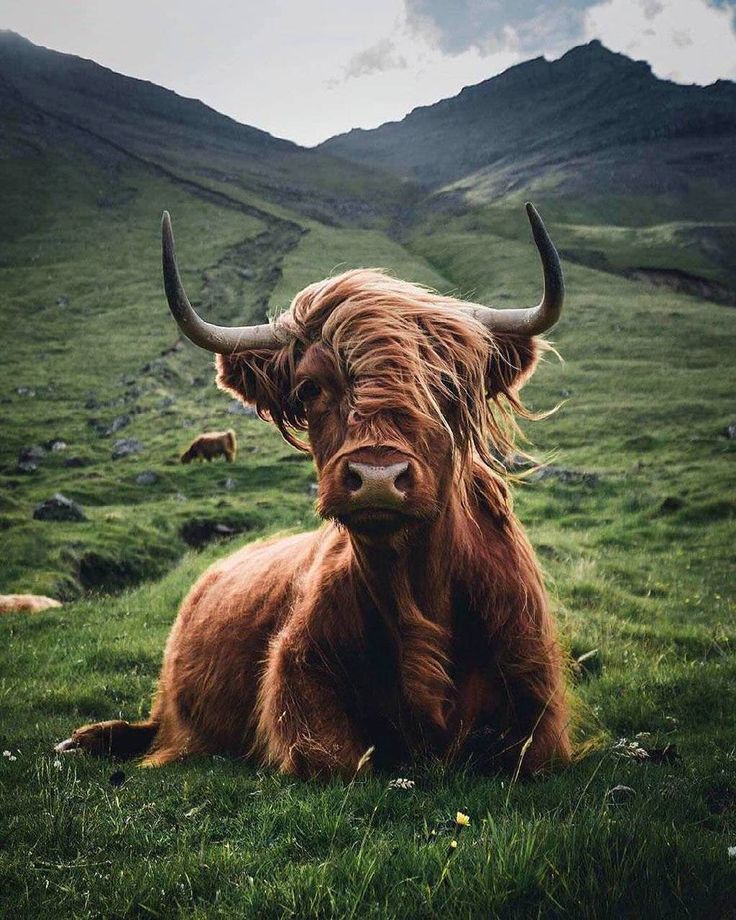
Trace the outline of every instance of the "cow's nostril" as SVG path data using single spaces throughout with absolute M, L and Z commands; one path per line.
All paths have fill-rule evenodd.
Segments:
M 363 481 L 360 475 L 352 469 L 348 468 L 345 475 L 345 485 L 350 492 L 356 492 L 360 490 L 363 484 Z
M 407 468 L 397 476 L 394 482 L 394 486 L 398 491 L 403 493 L 407 492 L 410 486 L 410 475 Z

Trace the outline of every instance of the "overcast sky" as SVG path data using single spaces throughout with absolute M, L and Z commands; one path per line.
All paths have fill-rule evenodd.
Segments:
M 526 59 L 542 54 L 553 59 L 572 46 L 597 37 L 610 48 L 650 62 L 655 74 L 682 82 L 709 83 L 720 77 L 736 79 L 736 0 L 318 0 L 169 0 L 0 0 L 0 28 L 9 28 L 42 45 L 92 59 L 119 72 L 149 80 L 201 100 L 240 121 L 309 146 L 352 127 L 370 127 L 401 117 L 416 106 L 437 101 Z

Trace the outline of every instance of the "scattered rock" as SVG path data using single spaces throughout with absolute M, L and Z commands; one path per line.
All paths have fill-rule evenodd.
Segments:
M 17 472 L 25 474 L 30 474 L 34 473 L 38 470 L 38 466 L 35 462 L 31 461 L 19 461 L 16 468 Z
M 21 386 L 16 388 L 16 393 L 21 396 L 32 398 L 36 396 L 36 391 L 29 387 L 25 386 Z
M 239 276 L 244 280 L 252 280 L 254 277 L 254 272 L 247 268 L 242 268 L 238 270 Z
M 135 481 L 137 484 L 146 486 L 153 485 L 158 482 L 158 475 L 153 471 L 147 470 L 142 472 L 136 476 Z
M 198 376 L 191 379 L 191 385 L 194 387 L 203 387 L 209 384 L 209 380 L 206 376 Z
M 257 414 L 255 408 L 252 406 L 244 404 L 238 400 L 233 400 L 227 410 L 228 413 L 234 415 L 241 415 L 250 418 L 256 418 Z
M 224 480 L 223 485 L 226 490 L 231 491 L 233 490 L 238 486 L 235 480 L 229 477 Z
M 174 405 L 176 401 L 175 397 L 169 395 L 160 399 L 157 404 L 158 408 L 163 409 L 169 408 Z
M 667 496 L 661 503 L 659 507 L 659 513 L 664 514 L 669 514 L 677 511 L 683 508 L 685 503 L 683 499 L 677 496 Z
M 111 456 L 114 461 L 122 458 L 140 453 L 144 450 L 144 445 L 140 440 L 132 438 L 124 438 L 114 442 Z
M 69 304 L 69 297 L 65 295 L 61 295 L 56 298 L 56 305 L 62 308 L 66 308 Z
M 81 506 L 66 497 L 61 493 L 55 493 L 51 498 L 37 505 L 33 514 L 34 519 L 46 521 L 65 521 L 78 522 L 88 520 Z
M 46 456 L 46 449 L 39 444 L 31 444 L 30 447 L 21 447 L 20 451 L 18 454 L 18 463 L 37 463 Z
M 727 438 L 732 440 L 736 439 L 736 420 L 735 422 L 730 423 L 725 430 L 725 434 Z
M 66 450 L 68 446 L 66 442 L 62 439 L 56 438 L 57 439 L 52 439 L 45 442 L 44 447 L 48 450 L 54 452 L 58 452 Z
M 128 426 L 131 421 L 130 415 L 124 414 L 114 418 L 111 424 L 105 430 L 104 435 L 109 436 Z
M 142 374 L 152 376 L 166 383 L 177 381 L 181 378 L 178 372 L 171 368 L 166 359 L 158 357 L 143 365 L 141 369 Z
M 319 492 L 319 487 L 317 483 L 311 481 L 308 485 L 307 493 L 311 499 L 317 499 Z
M 532 473 L 530 477 L 533 481 L 543 481 L 549 479 L 556 479 L 565 484 L 576 484 L 594 487 L 599 484 L 600 478 L 598 474 L 586 472 L 571 470 L 555 466 L 544 466 Z
M 632 799 L 636 794 L 634 788 L 624 785 L 616 785 L 607 791 L 606 796 L 607 801 L 613 804 L 622 804 Z
M 250 529 L 243 524 L 198 518 L 186 522 L 180 529 L 180 534 L 182 538 L 189 546 L 199 549 L 216 540 L 227 539 Z
M 78 468 L 82 467 L 87 466 L 89 461 L 84 458 L 77 456 L 73 456 L 64 460 L 62 465 L 66 468 Z
M 88 410 L 96 409 L 100 407 L 100 403 L 96 393 L 88 393 L 84 404 L 84 408 Z

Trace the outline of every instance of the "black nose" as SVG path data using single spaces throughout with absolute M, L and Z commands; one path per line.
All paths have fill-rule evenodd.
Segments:
M 404 501 L 410 482 L 408 461 L 404 461 L 385 466 L 378 466 L 350 461 L 347 465 L 346 485 L 350 493 L 351 500 L 357 504 L 369 506 L 384 505 L 398 505 Z

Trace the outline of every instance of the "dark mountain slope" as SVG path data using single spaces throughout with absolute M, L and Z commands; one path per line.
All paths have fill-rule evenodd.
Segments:
M 495 178 L 488 191 L 495 194 L 576 161 L 587 161 L 594 176 L 586 176 L 584 166 L 580 178 L 583 187 L 607 180 L 612 187 L 617 176 L 625 176 L 630 190 L 664 188 L 669 181 L 676 192 L 678 175 L 683 168 L 704 175 L 725 175 L 736 167 L 736 85 L 722 80 L 708 87 L 682 86 L 656 78 L 648 65 L 611 52 L 596 41 L 573 49 L 553 63 L 541 58 L 518 65 L 483 83 L 463 89 L 457 96 L 413 111 L 400 122 L 388 123 L 372 131 L 355 130 L 327 141 L 319 148 L 359 163 L 375 166 L 433 187 L 443 186 L 485 169 Z M 665 176 L 659 171 L 665 159 Z
M 724 80 L 707 87 L 679 85 L 656 78 L 648 65 L 611 52 L 596 41 L 573 49 L 553 63 L 539 57 L 431 106 L 416 109 L 401 121 L 369 131 L 356 130 L 325 142 L 320 149 L 422 183 L 429 194 L 415 214 L 415 225 L 423 229 L 507 235 L 524 197 L 530 197 L 542 206 L 566 257 L 599 268 L 633 275 L 730 303 L 736 301 L 736 275 L 732 255 L 736 239 L 736 84 Z
M 399 204 L 401 186 L 366 168 L 360 170 L 321 152 L 308 150 L 254 128 L 240 124 L 196 100 L 187 99 L 151 83 L 118 74 L 91 61 L 41 48 L 12 32 L 0 32 L 0 112 L 6 115 L 3 145 L 7 146 L 22 135 L 30 146 L 47 148 L 57 146 L 59 123 L 87 132 L 90 137 L 116 145 L 122 150 L 173 170 L 211 183 L 237 186 L 270 202 L 298 209 L 301 213 L 333 222 L 377 222 Z

